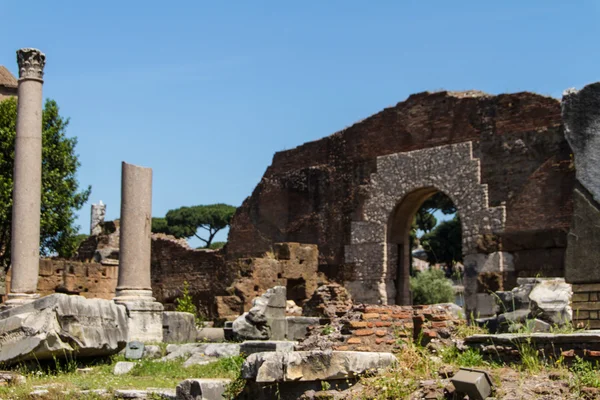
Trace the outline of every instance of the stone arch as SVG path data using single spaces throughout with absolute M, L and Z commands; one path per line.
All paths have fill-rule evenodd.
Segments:
M 478 273 L 487 260 L 477 255 L 477 241 L 481 235 L 498 233 L 503 231 L 506 217 L 504 206 L 489 207 L 487 185 L 481 183 L 480 160 L 473 157 L 472 142 L 465 142 L 377 157 L 377 172 L 372 174 L 367 190 L 367 197 L 362 208 L 362 218 L 351 223 L 350 244 L 345 247 L 345 262 L 354 265 L 354 275 L 344 283 L 357 302 L 390 304 L 396 302 L 396 289 L 395 284 L 398 247 L 390 244 L 390 222 L 401 207 L 407 207 L 400 214 L 409 214 L 418 202 L 417 208 L 428 195 L 441 191 L 453 201 L 461 218 L 463 238 L 463 252 L 466 268 Z

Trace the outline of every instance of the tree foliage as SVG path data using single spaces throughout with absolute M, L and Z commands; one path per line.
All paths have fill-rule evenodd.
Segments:
M 220 230 L 228 226 L 237 208 L 230 205 L 220 203 L 211 205 L 200 205 L 188 207 L 182 207 L 168 211 L 165 218 L 153 218 L 152 225 L 152 231 L 156 233 L 164 233 L 172 235 L 178 238 L 189 238 L 194 236 L 204 242 L 206 248 L 210 248 L 215 235 Z M 197 232 L 206 231 L 202 236 Z
M 441 270 L 437 269 L 430 269 L 419 273 L 414 277 L 410 277 L 410 284 L 413 295 L 413 304 L 418 305 L 454 302 L 454 290 L 450 281 L 445 277 L 445 273 Z
M 444 221 L 435 227 L 432 231 L 425 234 L 421 237 L 420 241 L 427 254 L 428 261 L 431 263 L 441 263 L 445 264 L 449 274 L 451 274 L 454 264 L 462 261 L 462 236 L 461 223 L 459 218 L 456 215 L 452 220 Z
M 52 100 L 47 100 L 44 105 L 42 119 L 42 182 L 40 252 L 43 256 L 54 254 L 63 257 L 71 257 L 76 250 L 79 240 L 77 236 L 78 228 L 75 224 L 75 211 L 81 209 L 92 191 L 90 186 L 80 191 L 76 176 L 80 164 L 75 151 L 77 139 L 66 137 L 66 130 L 69 120 L 60 116 L 58 104 Z M 12 214 L 13 170 L 14 166 L 17 107 L 17 101 L 14 97 L 0 102 L 0 265 L 5 268 L 9 265 L 10 259 L 11 224 Z

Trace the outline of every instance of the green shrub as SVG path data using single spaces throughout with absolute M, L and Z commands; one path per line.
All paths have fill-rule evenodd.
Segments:
M 454 290 L 450 281 L 445 276 L 444 271 L 436 269 L 430 269 L 416 275 L 416 277 L 411 277 L 410 286 L 413 293 L 413 303 L 417 305 L 443 303 L 454 301 Z
M 189 291 L 189 283 L 186 281 L 184 281 L 184 285 L 181 297 L 175 300 L 176 306 L 176 311 L 181 312 L 185 312 L 190 313 L 194 315 L 196 320 L 196 325 L 202 326 L 204 322 L 204 318 L 198 314 L 198 310 Z

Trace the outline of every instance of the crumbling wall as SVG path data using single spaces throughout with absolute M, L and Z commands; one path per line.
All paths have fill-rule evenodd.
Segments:
M 216 300 L 217 314 L 221 319 L 231 320 L 251 308 L 252 300 L 262 294 L 269 288 L 276 286 L 286 286 L 287 300 L 294 300 L 296 304 L 301 305 L 312 296 L 319 284 L 326 280 L 318 272 L 318 246 L 298 243 L 275 243 L 272 251 L 268 251 L 260 257 L 250 257 L 233 260 L 228 262 L 228 270 L 236 272 L 237 276 L 227 291 L 230 294 L 223 296 L 218 296 Z
M 556 99 L 527 92 L 494 96 L 478 92 L 445 92 L 420 93 L 330 136 L 275 155 L 272 163 L 250 197 L 246 199 L 233 218 L 230 228 L 227 259 L 252 256 L 269 250 L 274 242 L 296 241 L 316 244 L 319 248 L 319 270 L 330 278 L 341 282 L 352 281 L 357 272 L 356 265 L 345 261 L 345 246 L 350 244 L 352 222 L 362 220 L 372 175 L 377 172 L 377 157 L 466 142 L 472 142 L 473 155 L 480 163 L 480 184 L 487 187 L 487 202 L 489 207 L 505 206 L 506 218 L 502 231 L 477 237 L 475 252 L 483 254 L 500 253 L 502 261 L 509 264 L 500 280 L 504 290 L 515 286 L 517 276 L 563 276 L 567 233 L 573 213 L 572 193 L 576 175 L 571 164 L 571 151 L 563 133 L 560 104 Z
M 118 273 L 118 267 L 115 265 L 104 265 L 100 263 L 58 259 L 40 259 L 38 286 L 37 288 L 39 295 L 44 296 L 56 293 L 76 294 L 89 298 L 114 299 Z M 8 288 L 10 288 L 10 269 L 6 279 Z

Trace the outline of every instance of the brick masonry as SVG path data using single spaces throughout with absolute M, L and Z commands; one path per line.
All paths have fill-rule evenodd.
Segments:
M 576 328 L 595 329 L 600 329 L 600 283 L 591 283 L 589 284 L 572 284 L 573 293 L 572 298 L 573 324 Z
M 343 342 L 335 346 L 335 350 L 364 351 L 391 351 L 401 345 L 404 341 L 416 339 L 426 342 L 434 338 L 450 338 L 451 330 L 458 325 L 466 323 L 464 319 L 456 318 L 445 305 L 417 306 L 382 306 L 356 305 L 344 316 L 340 318 L 342 325 Z
M 274 242 L 296 241 L 319 246 L 319 270 L 332 280 L 345 283 L 351 292 L 369 302 L 385 303 L 394 297 L 396 270 L 388 264 L 397 256 L 380 229 L 381 218 L 370 211 L 377 201 L 372 194 L 385 193 L 385 211 L 402 202 L 402 196 L 412 188 L 417 190 L 418 180 L 404 190 L 386 193 L 384 187 L 378 187 L 381 168 L 401 160 L 404 169 L 396 171 L 398 180 L 404 182 L 419 174 L 419 168 L 444 172 L 443 166 L 462 173 L 461 179 L 447 182 L 434 176 L 420 181 L 445 191 L 459 205 L 459 214 L 469 214 L 468 206 L 488 214 L 489 221 L 477 220 L 467 221 L 464 229 L 467 254 L 472 251 L 467 262 L 477 276 L 483 269 L 498 274 L 504 290 L 513 288 L 519 276 L 564 276 L 567 236 L 573 216 L 573 190 L 575 179 L 570 147 L 564 136 L 560 103 L 555 99 L 531 93 L 519 93 L 494 96 L 478 92 L 444 92 L 420 93 L 332 135 L 277 154 L 252 194 L 237 211 L 230 228 L 227 258 L 234 259 L 268 251 Z M 503 208 L 506 220 L 489 214 Z M 438 152 L 441 159 L 416 156 Z M 463 186 L 472 197 L 460 198 Z M 374 228 L 370 223 L 373 216 L 378 222 Z M 483 217 L 473 211 L 473 218 Z M 494 218 L 502 224 L 491 223 Z

